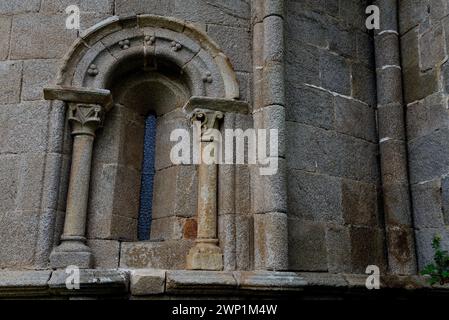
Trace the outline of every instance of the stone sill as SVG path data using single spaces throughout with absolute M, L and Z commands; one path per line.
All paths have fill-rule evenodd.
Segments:
M 312 296 L 319 297 L 323 294 L 332 297 L 340 297 L 348 294 L 357 295 L 366 295 L 376 292 L 396 291 L 408 294 L 412 294 L 416 292 L 449 295 L 449 285 L 430 287 L 422 276 L 387 276 L 381 277 L 381 290 L 367 290 L 365 286 L 367 275 L 347 274 L 272 272 L 259 271 L 243 272 L 178 271 L 146 269 L 128 270 L 121 269 L 117 270 L 80 270 L 80 290 L 67 290 L 65 281 L 68 275 L 64 270 L 51 271 L 0 271 L 0 298 L 70 298 L 79 296 L 83 297 L 116 298 L 151 298 L 155 299 L 171 296 L 203 297 L 204 295 L 241 298 L 247 296 L 267 296 L 273 298 L 285 296 Z

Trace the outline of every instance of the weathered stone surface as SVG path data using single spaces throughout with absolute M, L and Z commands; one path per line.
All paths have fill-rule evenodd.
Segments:
M 236 214 L 227 214 L 218 216 L 218 232 L 219 244 L 221 249 L 223 253 L 223 262 L 224 270 L 235 270 L 236 268 Z
M 294 87 L 293 85 L 299 85 L 303 83 L 311 84 L 316 86 L 320 86 L 320 67 L 319 50 L 315 47 L 308 45 L 294 42 L 289 44 L 286 49 L 286 68 L 285 72 L 287 81 L 292 85 L 288 87 Z
M 0 128 L 2 135 L 2 139 L 0 139 L 0 153 L 13 153 L 11 154 L 30 152 L 42 152 L 46 150 L 47 130 L 47 119 L 49 111 L 49 102 L 35 101 L 37 102 L 29 102 L 18 104 L 5 105 L 1 107 L 0 118 Z
M 419 0 L 407 0 L 399 2 L 399 14 L 400 18 L 399 21 L 401 34 L 403 34 L 413 27 L 427 19 L 428 15 L 427 3 L 423 2 Z
M 298 170 L 289 170 L 288 175 L 288 194 L 289 215 L 312 221 L 331 222 L 343 223 L 342 192 L 342 180 L 337 178 Z
M 449 124 L 449 113 L 446 104 L 444 96 L 439 93 L 427 97 L 423 100 L 407 105 L 407 133 L 409 140 L 421 137 L 431 133 L 440 128 L 446 128 Z
M 373 39 L 371 35 L 365 32 L 357 32 L 357 57 L 358 61 L 366 66 L 370 69 L 374 69 L 376 62 L 374 56 L 374 43 Z
M 197 200 L 197 174 L 194 166 L 176 166 L 156 172 L 154 184 L 155 188 L 158 192 L 154 194 L 153 203 L 153 218 L 159 218 L 173 216 L 191 217 L 196 214 Z
M 378 105 L 377 109 L 378 119 L 378 135 L 380 140 L 387 138 L 398 140 L 405 140 L 405 130 L 404 108 L 402 104 L 398 104 Z M 407 133 L 410 134 L 410 132 Z
M 343 179 L 342 184 L 342 192 L 341 190 L 343 214 L 345 223 L 353 225 L 377 226 L 379 225 L 378 206 L 378 194 L 376 185 L 351 180 Z
M 330 225 L 326 230 L 326 240 L 328 271 L 330 273 L 334 273 L 351 272 L 352 268 L 351 261 L 351 256 L 350 235 L 349 228 L 342 226 L 334 225 Z
M 441 189 L 441 182 L 439 178 L 434 180 L 417 184 L 411 186 L 411 188 L 413 199 L 413 211 L 415 227 L 419 229 L 424 228 L 437 228 L 443 224 L 442 200 Z
M 116 14 L 126 16 L 137 14 L 147 13 L 161 15 L 171 15 L 173 11 L 174 7 L 174 0 L 143 0 L 145 1 L 137 0 L 117 0 L 115 3 Z
M 267 15 L 267 12 L 264 21 L 263 60 L 265 62 L 274 61 L 283 62 L 284 58 L 284 40 L 281 35 L 283 31 L 284 27 L 284 20 L 277 14 Z M 266 10 L 270 10 L 270 8 L 266 8 Z
M 376 35 L 374 39 L 376 48 L 376 66 L 378 69 L 387 66 L 400 66 L 400 54 L 399 50 L 395 50 L 394 48 L 399 48 L 399 40 L 397 34 L 391 33 L 385 33 L 381 35 Z
M 387 227 L 386 237 L 388 249 L 388 263 L 389 271 L 394 274 L 416 274 L 416 266 L 414 230 L 410 228 L 393 227 L 391 228 Z
M 0 233 L 4 242 L 8 244 L 0 249 L 0 260 L 3 268 L 17 269 L 22 268 L 32 268 L 34 263 L 34 255 L 38 231 L 39 217 L 39 212 L 4 211 L 0 213 Z
M 286 212 L 287 208 L 287 196 L 285 187 L 287 182 L 285 171 L 286 161 L 281 158 L 275 158 L 278 162 L 278 170 L 272 175 L 260 175 L 260 167 L 254 166 L 250 166 L 252 180 L 251 181 L 251 187 L 252 207 L 255 213 L 280 212 Z
M 186 269 L 191 270 L 201 270 L 222 271 L 224 268 L 223 253 L 220 247 L 216 244 L 205 241 L 203 242 L 198 241 L 189 251 L 186 262 Z
M 314 223 L 301 220 L 297 220 L 289 219 L 288 223 L 289 229 L 289 269 L 297 271 L 328 271 L 327 259 L 326 236 L 325 224 L 321 223 Z
M 347 62 L 343 57 L 331 54 L 321 49 L 320 56 L 320 72 L 321 86 L 324 88 L 337 93 L 346 95 L 350 95 L 351 91 L 351 82 L 350 71 L 349 66 Z
M 263 69 L 262 85 L 263 103 L 263 107 L 274 105 L 278 105 L 285 106 L 285 94 L 284 71 L 284 64 L 280 62 L 267 62 Z
M 298 3 L 289 1 L 288 5 L 289 9 L 287 12 L 287 19 L 289 22 L 286 26 L 286 34 L 295 42 L 300 42 L 315 45 L 313 46 L 324 47 L 327 45 L 326 40 L 326 35 L 327 31 L 321 20 L 323 19 L 317 14 L 312 11 L 303 10 L 299 5 L 295 8 Z
M 412 226 L 412 215 L 410 193 L 410 189 L 408 184 L 396 184 L 388 185 L 383 185 L 384 212 L 385 218 L 386 223 L 391 226 L 399 225 L 402 226 Z
M 422 270 L 427 264 L 435 262 L 434 261 L 435 250 L 432 247 L 432 243 L 435 236 L 441 236 L 443 242 L 441 242 L 443 250 L 449 250 L 449 245 L 448 247 L 449 239 L 449 231 L 443 227 L 438 228 L 426 228 L 415 231 L 416 242 L 418 258 L 419 269 Z
M 326 131 L 297 123 L 287 122 L 287 150 L 289 150 L 287 157 L 288 167 L 290 168 L 325 174 L 373 183 L 379 179 L 378 173 L 377 154 L 377 145 L 366 141 L 330 131 Z
M 40 0 L 14 0 L 10 1 L 7 1 L 0 3 L 0 14 L 17 14 L 27 12 L 35 12 L 39 11 L 40 5 Z
M 112 215 L 109 233 L 112 239 L 122 239 L 130 241 L 134 241 L 137 240 L 137 234 L 136 230 L 137 230 L 138 223 L 137 219 L 126 217 L 119 215 Z
M 252 253 L 253 229 L 253 219 L 252 215 L 236 215 L 236 250 L 235 248 L 236 256 L 236 266 L 237 270 L 251 270 L 253 264 Z
M 39 100 L 43 99 L 43 88 L 51 84 L 56 80 L 56 76 L 58 69 L 59 65 L 57 60 L 29 60 L 24 62 L 23 71 L 23 76 L 22 99 L 25 100 Z
M 16 207 L 18 210 L 29 211 L 37 211 L 41 206 L 41 201 L 43 186 L 42 184 L 44 179 L 45 161 L 45 154 L 28 154 L 22 157 L 20 164 L 20 169 L 17 184 L 18 182 L 18 191 L 16 199 Z
M 112 14 L 114 5 L 114 0 L 42 0 L 40 12 L 56 13 L 65 12 L 65 9 L 70 5 L 77 5 L 80 9 L 80 11 L 85 12 L 108 13 Z
M 352 226 L 350 229 L 351 242 L 352 272 L 364 273 L 368 265 L 378 265 L 382 271 L 385 267 L 384 246 L 384 236 L 382 230 L 376 228 Z
M 335 288 L 342 287 L 346 287 L 348 284 L 344 276 L 340 274 L 334 274 L 319 272 L 301 272 L 296 274 L 304 279 L 308 286 L 315 287 L 331 287 Z
M 93 257 L 93 263 L 96 269 L 117 269 L 119 264 L 119 260 L 120 242 L 111 240 L 88 240 L 87 244 L 92 251 Z
M 129 276 L 127 272 L 115 270 L 80 270 L 80 290 L 69 290 L 66 284 L 67 278 L 72 275 L 64 270 L 59 270 L 53 272 L 48 283 L 50 290 L 53 294 L 64 295 L 85 295 L 89 296 L 92 295 L 96 296 L 103 295 L 125 295 L 128 291 Z
M 403 183 L 407 183 L 407 168 L 404 167 L 404 164 L 407 163 L 407 150 L 404 141 L 388 140 L 380 143 L 380 158 L 382 170 L 382 182 L 389 185 L 392 184 Z
M 373 107 L 376 105 L 376 84 L 375 75 L 373 71 L 367 68 L 361 64 L 352 64 L 351 69 L 352 91 L 353 97 L 362 101 Z
M 186 258 L 190 249 L 194 244 L 194 242 L 189 240 L 181 240 L 177 241 L 153 242 L 124 243 L 122 244 L 120 257 L 120 268 L 130 268 L 134 269 L 145 268 L 181 270 L 186 268 Z
M 400 38 L 401 52 L 401 59 L 402 68 L 404 69 L 419 68 L 419 59 L 418 36 L 418 28 L 414 28 L 405 34 Z
M 8 16 L 0 16 L 0 60 L 4 60 L 8 57 L 9 51 L 10 32 L 11 28 L 12 18 Z
M 281 272 L 261 271 L 251 272 L 234 272 L 233 274 L 238 280 L 239 289 L 259 290 L 271 290 L 275 291 L 280 290 L 298 290 L 306 285 L 306 281 L 295 273 L 291 272 Z
M 0 295 L 3 297 L 22 297 L 29 296 L 33 297 L 41 295 L 45 295 L 48 288 L 47 283 L 51 275 L 51 271 L 0 271 Z
M 336 131 L 347 134 L 373 142 L 377 141 L 375 112 L 373 108 L 357 101 L 335 96 L 335 127 Z
M 4 62 L 0 62 L 0 86 L 2 89 L 0 93 L 0 104 L 9 104 L 18 103 L 20 100 L 20 93 L 22 73 L 22 62 L 16 61 L 6 61 Z
M 132 295 L 136 296 L 140 296 L 160 294 L 164 293 L 165 289 L 166 271 L 162 270 L 133 270 L 130 274 L 130 290 Z
M 89 216 L 88 233 L 90 238 L 101 238 L 120 237 L 130 240 L 134 240 L 137 234 L 135 227 L 136 227 L 139 208 L 140 185 L 141 177 L 139 173 L 129 168 L 123 166 L 112 164 L 103 164 L 100 162 L 94 164 L 92 172 L 92 182 L 90 188 L 90 199 L 88 208 Z
M 413 184 L 423 181 L 431 180 L 449 172 L 449 159 L 447 155 L 449 151 L 449 130 L 445 129 L 441 129 L 425 136 L 415 139 L 409 143 L 409 155 L 410 177 L 410 182 Z
M 151 225 L 151 238 L 158 241 L 165 240 L 165 241 L 170 240 L 178 240 L 183 238 L 184 234 L 184 226 L 186 222 L 186 218 L 172 217 L 167 217 L 165 218 L 153 219 Z
M 406 103 L 409 103 L 417 100 L 422 99 L 431 94 L 437 92 L 438 88 L 438 75 L 435 69 L 432 69 L 424 73 L 420 73 L 418 69 L 413 68 L 411 69 L 405 69 L 403 74 L 404 84 L 404 96 Z
M 5 212 L 15 210 L 16 204 L 16 198 L 18 190 L 19 171 L 20 157 L 13 155 L 0 155 L 0 183 L 2 187 L 3 192 L 0 193 L 0 211 Z
M 344 1 L 340 3 L 340 16 L 348 26 L 362 30 L 366 30 L 365 23 L 366 17 L 364 13 L 370 2 L 366 0 L 353 0 L 351 1 Z
M 351 30 L 344 28 L 339 24 L 329 23 L 327 26 L 327 34 L 329 46 L 329 50 L 333 51 L 343 56 L 352 58 L 356 56 L 356 33 Z
M 290 84 L 287 87 L 287 102 L 288 106 L 286 109 L 286 114 L 287 120 L 298 122 L 310 125 L 327 129 L 332 129 L 334 126 L 334 117 L 333 98 L 331 94 L 323 90 L 316 89 L 311 87 L 297 87 Z
M 250 175 L 250 170 L 248 166 L 243 165 L 243 166 L 238 165 L 235 167 L 236 173 L 236 184 L 235 189 L 236 187 L 235 198 L 235 214 L 241 214 L 245 215 L 251 212 L 251 186 L 250 184 L 251 180 Z
M 65 24 L 66 15 L 58 15 L 26 14 L 13 19 L 11 35 L 11 48 L 10 59 L 44 59 L 61 58 L 68 49 L 71 44 L 76 38 L 76 31 L 66 29 Z
M 214 1 L 207 4 L 200 0 L 174 0 L 174 16 L 180 18 L 195 22 L 211 23 L 232 26 L 246 26 L 249 24 L 250 12 L 250 8 L 249 3 L 243 1 L 238 1 L 224 2 Z
M 420 65 L 421 71 L 425 71 L 433 68 L 445 58 L 445 54 L 444 45 L 445 47 L 443 29 L 441 25 L 437 25 L 420 35 L 419 41 L 420 53 Z
M 251 43 L 249 30 L 238 28 L 215 25 L 210 25 L 208 29 L 207 33 L 223 48 L 224 52 L 229 58 L 235 70 L 238 71 L 250 72 L 252 70 L 251 63 Z
M 166 289 L 167 293 L 178 293 L 180 292 L 201 294 L 202 291 L 209 290 L 236 289 L 238 284 L 232 273 L 228 272 L 228 273 L 208 271 L 167 271 L 166 276 Z
M 445 225 L 449 225 L 449 179 L 448 177 L 444 177 L 441 182 L 441 191 L 442 201 L 443 213 L 443 217 Z
M 393 66 L 389 66 L 384 69 L 377 69 L 377 93 L 378 101 L 377 101 L 379 105 L 396 104 L 402 104 L 403 98 L 402 86 L 401 77 L 401 69 Z

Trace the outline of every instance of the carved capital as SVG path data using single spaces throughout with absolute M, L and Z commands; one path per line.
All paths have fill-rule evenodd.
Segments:
M 103 117 L 103 109 L 100 105 L 94 104 L 90 104 L 70 103 L 68 113 L 68 119 L 72 126 L 72 135 L 95 135 L 95 131 L 102 125 Z
M 193 122 L 197 121 L 201 123 L 201 128 L 203 133 L 211 129 L 218 129 L 219 127 L 219 123 L 223 118 L 224 120 L 224 113 L 220 111 L 209 110 L 203 109 L 197 109 L 195 110 L 194 110 L 191 116 L 191 121 Z

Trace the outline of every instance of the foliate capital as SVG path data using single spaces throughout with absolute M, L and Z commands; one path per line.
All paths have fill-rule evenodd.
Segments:
M 97 104 L 70 103 L 68 111 L 68 119 L 72 126 L 72 135 L 95 135 L 95 131 L 102 125 L 104 111 L 102 106 Z

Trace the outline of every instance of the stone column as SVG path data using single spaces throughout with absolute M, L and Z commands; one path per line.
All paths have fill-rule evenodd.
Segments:
M 47 100 L 60 100 L 68 103 L 68 119 L 70 123 L 73 139 L 72 160 L 64 229 L 60 245 L 54 249 L 50 256 L 50 264 L 52 268 L 65 268 L 72 265 L 84 269 L 92 267 L 92 254 L 90 249 L 86 244 L 86 232 L 87 210 L 93 146 L 96 131 L 101 124 L 104 112 L 113 104 L 109 91 L 80 88 L 64 88 L 56 87 L 43 90 Z
M 389 270 L 390 273 L 403 275 L 416 274 L 417 270 L 415 250 L 415 244 L 408 173 L 407 168 L 407 146 L 406 142 L 407 136 L 405 123 L 402 81 L 402 69 L 400 61 L 400 48 L 397 15 L 398 5 L 397 0 L 378 0 L 373 3 L 379 6 L 381 17 L 380 30 L 375 30 L 374 44 L 375 44 L 377 84 L 377 96 L 378 104 L 377 109 L 382 183 Z
M 256 171 L 251 177 L 257 189 L 252 190 L 252 205 L 254 221 L 254 268 L 258 270 L 283 271 L 289 269 L 287 197 L 287 168 L 285 158 L 286 154 L 286 110 L 284 67 L 284 54 L 285 50 L 284 37 L 284 0 L 252 0 L 253 18 L 253 43 L 254 97 L 253 116 L 255 129 L 278 129 L 279 139 L 279 151 L 278 158 L 279 168 L 277 174 L 270 176 L 262 176 Z M 253 168 L 258 172 L 259 167 Z
M 70 103 L 69 108 L 69 121 L 72 127 L 73 144 L 72 161 L 66 211 L 64 230 L 61 240 L 61 244 L 53 251 L 50 257 L 50 263 L 53 268 L 61 268 L 73 265 L 83 268 L 88 268 L 92 267 L 92 256 L 90 248 L 85 244 L 86 240 L 85 235 L 90 176 L 92 155 L 95 132 L 101 124 L 102 106 L 93 104 L 82 104 Z
M 223 254 L 221 249 L 218 245 L 218 237 L 217 230 L 218 226 L 217 219 L 217 184 L 218 170 L 217 163 L 206 163 L 202 160 L 210 150 L 213 150 L 213 155 L 216 160 L 218 150 L 222 147 L 215 141 L 211 130 L 218 130 L 219 126 L 219 120 L 224 119 L 224 115 L 221 111 L 203 110 L 197 110 L 193 113 L 192 120 L 201 122 L 201 147 L 200 145 L 201 163 L 199 166 L 199 175 L 198 212 L 197 216 L 198 232 L 196 244 L 190 251 L 187 257 L 187 269 L 196 270 L 223 270 Z

